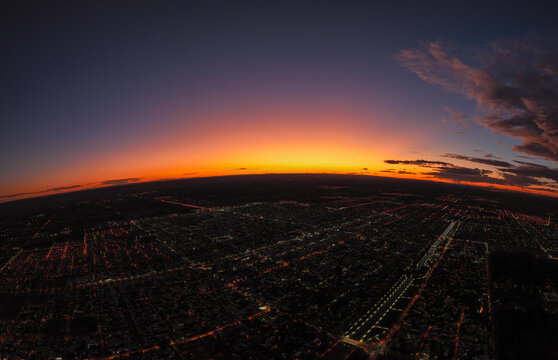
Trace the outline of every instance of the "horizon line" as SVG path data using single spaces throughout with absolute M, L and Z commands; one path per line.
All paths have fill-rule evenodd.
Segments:
M 172 181 L 182 181 L 200 179 L 251 176 L 282 175 L 336 175 L 352 177 L 368 177 L 401 180 L 407 180 L 423 182 L 438 183 L 479 188 L 492 191 L 508 192 L 531 195 L 541 196 L 554 199 L 558 198 L 558 193 L 554 193 L 549 191 L 537 191 L 539 190 L 530 191 L 527 189 L 522 190 L 504 186 L 497 186 L 490 184 L 461 182 L 432 178 L 425 179 L 417 178 L 391 176 L 372 174 L 343 173 L 335 172 L 270 172 L 268 173 L 255 173 L 233 174 L 182 177 L 155 179 L 142 181 L 141 178 L 128 178 L 131 179 L 137 179 L 140 181 L 135 181 L 102 185 L 82 188 L 77 189 L 73 186 L 64 186 L 60 188 L 68 188 L 68 191 L 54 191 L 47 194 L 42 194 L 49 190 L 45 190 L 29 193 L 30 194 L 39 194 L 41 195 L 31 196 L 5 200 L 0 200 L 0 205 L 12 203 L 19 201 L 31 200 L 86 191 L 91 191 L 143 184 Z M 13 194 L 14 198 L 20 194 Z M 8 199 L 11 195 L 4 195 Z

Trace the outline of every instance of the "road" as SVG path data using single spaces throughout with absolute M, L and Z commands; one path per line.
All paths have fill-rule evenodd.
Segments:
M 453 228 L 456 223 L 455 221 L 452 221 L 438 238 L 435 243 L 431 246 L 427 252 L 419 262 L 416 267 L 417 269 L 425 265 L 426 263 L 432 256 L 440 244 L 445 238 L 447 235 Z
M 211 208 L 205 207 L 189 204 L 182 203 L 168 200 L 164 200 L 160 199 L 161 202 L 177 205 L 186 207 L 198 209 L 205 210 L 211 210 Z
M 19 251 L 8 260 L 0 270 L 0 273 L 10 264 L 14 261 L 17 256 L 24 250 L 20 249 Z
M 345 338 L 350 341 L 371 341 L 373 337 L 370 333 L 376 328 L 387 330 L 378 325 L 381 321 L 394 307 L 397 302 L 412 284 L 415 278 L 412 274 L 408 275 L 403 275 L 369 311 L 356 322 L 351 327 L 345 334 Z M 416 265 L 417 270 L 425 265 L 435 254 L 439 246 L 454 227 L 457 222 L 452 221 L 438 238 L 431 246 L 427 252 Z
M 375 328 L 377 328 L 379 323 L 388 313 L 412 283 L 414 279 L 413 276 L 403 275 L 396 284 L 394 288 L 393 286 L 384 297 L 378 301 L 378 303 L 353 326 L 346 335 L 348 337 L 352 339 L 358 339 L 359 341 L 372 340 L 369 336 L 370 332 Z

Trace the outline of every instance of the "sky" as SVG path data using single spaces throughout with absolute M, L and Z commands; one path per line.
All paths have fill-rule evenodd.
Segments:
M 320 1 L 199 1 L 3 1 L 1 14 L 0 201 L 141 181 L 189 177 L 257 173 L 336 173 L 389 176 L 464 183 L 558 196 L 558 35 L 553 2 L 467 1 L 438 2 Z

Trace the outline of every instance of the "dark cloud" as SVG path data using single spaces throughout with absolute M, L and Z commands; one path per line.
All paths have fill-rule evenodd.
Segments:
M 414 165 L 426 167 L 437 166 L 435 165 L 444 166 L 451 166 L 452 164 L 445 162 L 438 161 L 418 160 L 384 160 L 384 163 L 396 165 Z
M 522 155 L 516 155 L 517 158 L 519 158 L 531 160 L 535 160 L 535 158 Z
M 522 175 L 515 175 L 507 173 L 503 173 L 500 175 L 502 175 L 506 185 L 509 185 L 523 187 L 529 187 L 533 185 L 540 185 L 543 183 L 539 180 L 528 176 Z
M 514 165 L 504 161 L 495 159 L 491 159 L 474 157 L 465 156 L 457 154 L 444 154 L 443 157 L 469 161 L 472 162 L 484 164 L 499 167 L 513 167 Z
M 415 173 L 404 170 L 400 170 L 399 172 L 398 170 L 398 174 L 415 174 Z
M 83 186 L 81 185 L 69 185 L 71 186 L 66 186 L 51 188 L 50 188 L 45 191 L 57 191 L 68 190 L 78 188 Z
M 454 55 L 439 42 L 423 43 L 419 49 L 401 50 L 397 57 L 401 64 L 427 82 L 439 85 L 448 91 L 463 94 L 468 98 L 476 101 L 483 115 L 476 118 L 477 122 L 496 132 L 521 139 L 524 143 L 514 147 L 514 150 L 558 162 L 558 43 L 555 39 L 543 38 L 533 34 L 510 41 L 502 41 L 491 44 L 488 49 L 475 51 L 481 56 L 475 67 L 467 64 L 460 58 Z
M 184 173 L 181 175 L 185 176 L 194 175 L 198 173 L 196 172 L 191 172 L 189 173 Z
M 119 179 L 107 180 L 100 183 L 100 185 L 118 185 L 136 182 L 137 182 L 142 178 L 122 178 L 124 179 Z
M 361 170 L 368 171 L 368 168 L 364 167 L 365 168 L 361 168 L 363 169 Z
M 550 180 L 554 182 L 558 182 L 558 168 L 550 168 L 546 166 L 527 162 L 516 161 L 522 165 L 511 168 L 499 169 L 503 174 L 509 177 L 514 176 L 519 178 L 526 177 L 534 180 L 542 178 Z
M 539 157 L 545 158 L 551 160 L 558 161 L 557 153 L 549 147 L 545 145 L 539 143 L 531 142 L 524 142 L 524 145 L 515 145 L 514 148 L 515 151 L 521 152 Z
M 449 163 L 443 163 L 447 165 L 440 165 L 438 161 L 416 160 L 406 160 L 402 161 L 392 160 L 387 160 L 384 162 L 402 164 L 421 164 L 420 166 L 428 168 L 431 170 L 421 173 L 435 178 L 460 182 L 467 182 L 491 184 L 525 187 L 532 189 L 536 186 L 547 186 L 554 189 L 544 189 L 547 191 L 553 191 L 558 188 L 558 168 L 550 168 L 546 166 L 530 162 L 515 160 L 519 165 L 515 165 L 504 161 L 489 159 L 463 156 L 456 154 L 446 154 L 442 156 L 459 159 L 495 166 L 497 171 L 475 168 L 464 167 Z M 404 169 L 397 172 L 400 174 L 413 174 Z M 382 172 L 389 172 L 394 173 L 393 168 Z
M 503 184 L 506 182 L 501 179 L 488 176 L 492 171 L 483 169 L 462 167 L 456 166 L 444 166 L 433 169 L 434 170 L 430 172 L 426 172 L 425 175 L 431 175 L 437 178 L 455 181 L 458 182 L 471 182 L 480 183 L 499 184 Z
M 233 170 L 240 171 L 248 170 L 248 168 L 244 167 L 243 167 L 241 168 L 237 168 Z
M 547 168 L 546 166 L 531 162 L 523 161 L 519 160 L 515 160 L 513 161 L 519 164 L 533 166 L 538 167 L 542 167 Z M 530 159 L 528 160 L 532 160 L 534 159 Z

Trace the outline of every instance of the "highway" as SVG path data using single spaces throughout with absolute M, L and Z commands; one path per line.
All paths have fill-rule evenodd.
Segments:
M 426 263 L 432 256 L 442 241 L 444 240 L 447 235 L 452 229 L 456 223 L 455 221 L 452 221 L 444 231 L 438 238 L 435 243 L 431 246 L 427 252 L 419 262 L 416 267 L 417 269 L 425 265 Z
M 374 329 L 379 328 L 386 331 L 389 330 L 378 325 L 382 320 L 394 307 L 397 302 L 412 284 L 415 278 L 412 274 L 408 275 L 402 275 L 397 281 L 375 305 L 364 315 L 356 322 L 349 329 L 345 334 L 346 341 L 350 343 L 355 341 L 372 341 L 375 336 L 378 340 L 377 335 L 370 334 Z M 416 270 L 425 265 L 435 254 L 439 246 L 449 233 L 455 226 L 456 222 L 452 221 L 438 238 L 431 246 L 427 252 L 416 265 Z
M 414 279 L 412 276 L 403 275 L 399 280 L 377 304 L 366 314 L 358 321 L 353 326 L 345 336 L 354 339 L 358 339 L 359 341 L 372 340 L 369 336 L 370 332 L 375 328 L 377 328 L 379 323 L 388 313 L 392 309 L 394 305 L 405 292 L 412 283 Z

